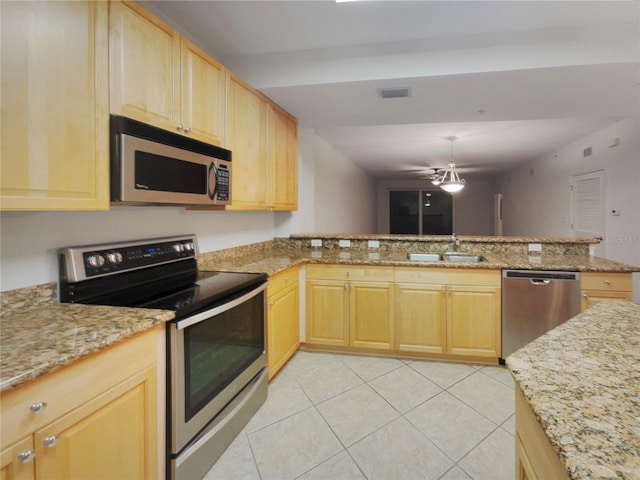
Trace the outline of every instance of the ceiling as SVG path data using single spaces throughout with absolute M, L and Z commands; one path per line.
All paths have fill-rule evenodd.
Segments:
M 456 136 L 452 156 L 462 175 L 494 175 L 572 142 L 622 118 L 640 115 L 640 1 L 393 1 L 377 0 L 337 3 L 332 0 L 310 1 L 149 1 L 143 3 L 256 88 L 297 117 L 301 128 L 313 128 L 323 140 L 378 178 L 397 179 L 425 176 L 428 167 L 444 168 L 451 159 L 452 144 L 444 137 Z M 410 88 L 410 97 L 384 99 L 378 94 L 381 88 Z

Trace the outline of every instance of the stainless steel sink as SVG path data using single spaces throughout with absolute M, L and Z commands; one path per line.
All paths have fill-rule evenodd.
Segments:
M 450 262 L 462 262 L 475 263 L 482 262 L 486 261 L 486 258 L 481 256 L 462 253 L 460 252 L 446 252 L 443 257 L 445 261 Z
M 438 254 L 426 253 L 408 253 L 408 259 L 412 261 L 437 262 L 443 260 L 442 255 Z

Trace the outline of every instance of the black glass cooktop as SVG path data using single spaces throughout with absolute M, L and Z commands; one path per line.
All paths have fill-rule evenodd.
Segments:
M 230 297 L 240 296 L 247 291 L 267 281 L 267 274 L 199 271 L 195 282 L 182 289 L 137 305 L 137 307 L 172 310 L 180 317 L 207 308 L 213 308 L 218 303 L 227 302 Z
M 63 284 L 65 301 L 76 303 L 174 310 L 177 318 L 214 307 L 216 303 L 226 302 L 234 296 L 239 296 L 244 292 L 266 282 L 267 274 L 208 271 L 199 271 L 192 269 L 185 261 L 175 264 L 135 271 L 76 283 L 77 284 Z

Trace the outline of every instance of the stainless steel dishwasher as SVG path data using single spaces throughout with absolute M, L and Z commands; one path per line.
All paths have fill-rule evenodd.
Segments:
M 517 270 L 503 270 L 502 279 L 502 360 L 520 348 L 579 313 L 580 309 L 580 273 L 575 272 Z

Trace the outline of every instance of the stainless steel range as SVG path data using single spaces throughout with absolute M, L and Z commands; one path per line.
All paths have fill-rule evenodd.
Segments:
M 60 298 L 62 302 L 168 309 L 176 312 L 176 318 L 167 324 L 167 477 L 176 480 L 202 478 L 265 400 L 267 393 L 265 314 L 267 276 L 263 274 L 197 271 L 196 257 L 198 253 L 197 240 L 194 234 L 164 238 L 65 248 L 60 251 Z

